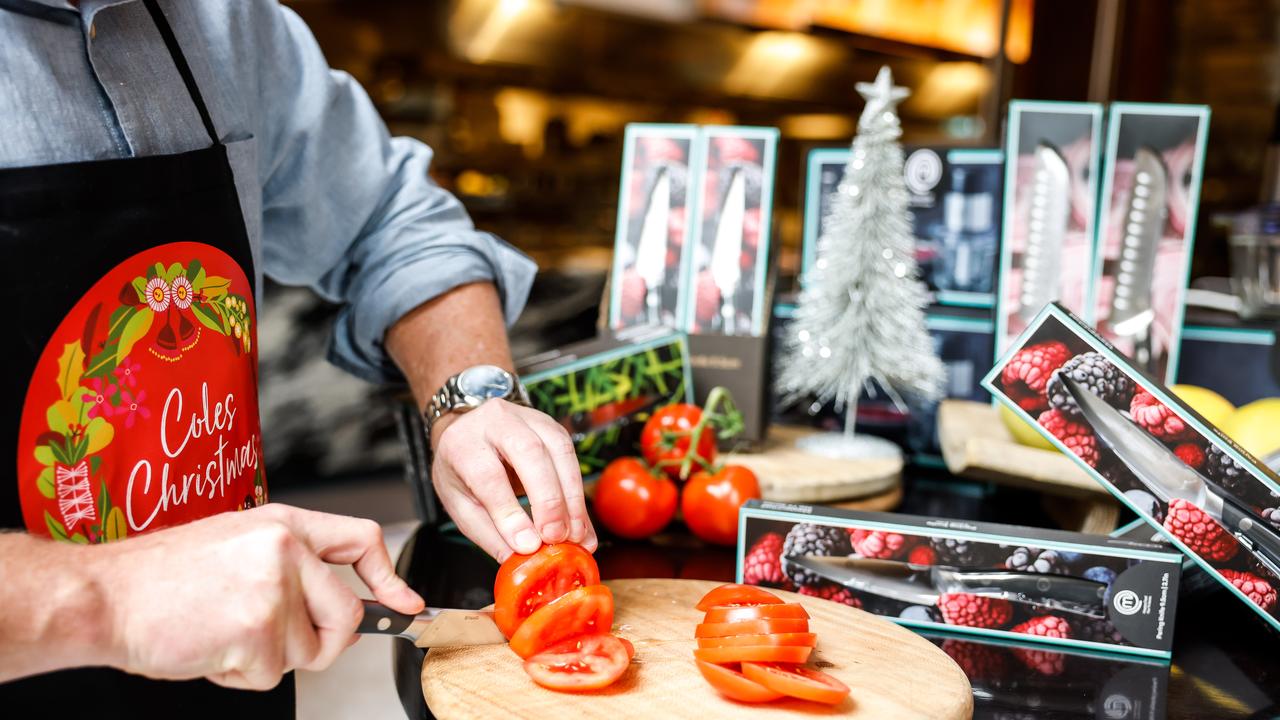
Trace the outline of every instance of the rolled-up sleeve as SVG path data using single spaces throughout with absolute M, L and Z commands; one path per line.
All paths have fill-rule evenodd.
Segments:
M 263 180 L 263 255 L 266 274 L 281 283 L 310 286 L 326 299 L 340 304 L 329 355 L 331 362 L 374 383 L 396 380 L 400 373 L 385 352 L 383 341 L 388 328 L 413 308 L 460 285 L 480 281 L 493 281 L 501 295 L 506 324 L 513 323 L 524 307 L 537 267 L 529 258 L 495 236 L 477 230 L 459 201 L 428 178 L 432 149 L 415 139 L 392 138 L 364 90 L 347 74 L 330 69 L 308 28 L 295 14 L 271 2 L 270 28 L 256 27 L 261 53 L 270 59 L 261 68 L 260 175 Z

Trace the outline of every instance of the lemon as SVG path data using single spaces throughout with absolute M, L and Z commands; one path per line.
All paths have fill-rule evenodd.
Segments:
M 1218 426 L 1222 431 L 1255 456 L 1260 458 L 1268 455 L 1280 448 L 1280 398 L 1273 397 L 1261 399 L 1245 405 L 1236 410 Z
M 1054 446 L 1029 423 L 1008 407 L 1002 404 L 999 407 L 1000 417 L 1016 441 L 1020 444 L 1047 450 L 1057 450 Z
M 1186 403 L 1213 425 L 1220 427 L 1236 410 L 1232 403 L 1218 393 L 1203 387 L 1188 385 L 1175 385 L 1170 388 L 1177 397 Z

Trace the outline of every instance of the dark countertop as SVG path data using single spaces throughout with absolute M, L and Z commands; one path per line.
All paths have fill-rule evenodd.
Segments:
M 1008 720 L 1028 718 L 1097 718 L 1109 720 L 1280 718 L 1280 636 L 1215 583 L 1185 582 L 1200 589 L 1184 592 L 1179 603 L 1173 665 L 1104 654 L 1065 653 L 1039 646 L 978 642 L 966 637 L 941 633 L 925 635 L 956 659 L 969 676 L 975 692 L 975 717 Z M 492 602 L 492 582 L 498 565 L 460 535 L 422 526 L 399 557 L 399 572 L 435 607 L 480 608 Z M 704 545 L 675 524 L 675 529 L 646 543 L 604 541 L 596 554 L 603 578 L 670 577 L 732 581 L 735 570 L 734 550 Z M 432 718 L 421 694 L 419 674 L 424 652 L 399 639 L 392 654 L 397 688 L 409 718 Z M 998 508 L 1010 502 L 994 497 L 981 505 Z

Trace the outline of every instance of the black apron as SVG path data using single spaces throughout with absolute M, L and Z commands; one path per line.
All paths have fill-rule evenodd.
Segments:
M 253 507 L 266 501 L 257 408 L 255 270 L 228 156 L 176 39 L 155 0 L 144 1 L 209 135 L 210 147 L 186 153 L 0 170 L 0 295 L 7 309 L 6 372 L 0 386 L 0 469 L 0 526 L 81 545 L 108 542 L 223 512 Z M 0 685 L 0 713 L 102 718 L 191 717 L 294 717 L 293 675 L 268 693 L 228 690 L 204 681 L 159 682 L 101 667 L 59 672 Z M 80 22 L 77 13 L 6 0 L 0 8 L 27 12 L 51 21 Z

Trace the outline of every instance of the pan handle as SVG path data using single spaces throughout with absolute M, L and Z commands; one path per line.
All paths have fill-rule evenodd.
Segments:
M 377 602 L 370 600 L 363 600 L 364 614 L 356 630 L 357 634 L 371 634 L 397 636 L 403 636 L 414 621 L 416 616 L 399 613 Z

